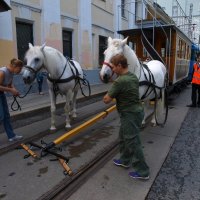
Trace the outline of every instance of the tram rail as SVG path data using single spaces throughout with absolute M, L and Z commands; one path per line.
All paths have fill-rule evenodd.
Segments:
M 114 147 L 108 147 L 111 145 L 107 145 L 109 146 L 102 150 L 101 150 L 99 154 L 89 162 L 89 166 L 86 164 L 79 169 L 79 167 L 77 170 L 73 171 L 73 176 L 66 176 L 68 177 L 62 176 L 64 177 L 58 185 L 64 181 L 64 182 L 68 179 L 67 184 L 68 182 L 68 186 L 73 184 L 69 181 L 73 181 L 76 185 L 77 184 L 75 180 L 79 181 L 78 177 L 81 177 L 83 173 L 84 175 L 88 169 L 92 166 L 105 155 Z M 26 151 L 22 149 L 20 145 L 29 145 L 29 143 L 33 142 L 38 144 L 44 135 L 41 137 L 40 133 L 39 135 L 38 135 L 33 139 L 34 138 L 29 138 L 24 141 L 22 141 L 23 143 L 18 142 L 13 146 L 12 144 L 10 149 L 7 149 L 3 154 L 1 150 L 1 154 L 0 158 L 1 160 L 1 157 L 8 157 L 8 158 L 5 159 L 9 159 L 10 154 L 14 154 L 15 149 L 13 148 L 17 147 L 16 153 L 21 152 L 19 153 L 25 155 Z M 97 114 L 104 111 L 111 106 L 105 105 L 101 102 L 103 106 L 94 106 L 96 110 L 91 110 L 83 115 L 78 119 L 79 122 L 74 123 L 73 126 L 74 127 L 83 123 L 83 121 L 86 121 Z M 36 162 L 37 163 L 39 161 L 34 161 L 32 160 L 37 160 L 36 155 L 38 155 L 39 148 L 38 150 L 35 146 L 32 150 L 31 148 L 32 151 L 36 153 L 37 154 L 32 154 L 35 156 L 32 156 L 31 160 L 33 161 L 30 161 L 34 163 Z M 45 133 L 45 141 L 52 140 L 47 138 L 50 137 L 55 136 L 53 137 L 58 137 L 56 132 L 56 134 L 52 134 L 46 135 Z M 87 132 L 91 132 L 91 129 L 89 130 L 82 134 L 84 135 L 77 136 L 73 139 L 71 140 L 77 141 L 75 140 L 79 139 L 86 134 L 88 134 Z M 51 159 L 52 155 L 49 156 L 44 156 L 46 157 L 40 159 L 44 160 L 45 163 L 47 163 L 49 158 Z M 55 195 L 55 191 L 52 193 L 51 191 L 51 196 L 54 192 L 54 197 L 56 194 L 56 196 L 60 194 L 60 189 L 64 191 L 62 188 L 55 190 L 58 191 Z M 60 167 L 59 162 L 56 165 L 60 173 L 62 173 L 63 168 Z M 22 155 L 20 163 L 21 162 L 26 162 L 31 159 L 29 158 L 26 160 L 24 160 Z M 67 147 L 70 142 L 66 142 L 65 144 L 61 144 L 61 148 L 66 145 Z M 59 132 L 63 132 L 63 128 L 57 131 Z M 15 168 L 15 164 L 10 164 L 14 166 L 12 167 Z M 50 197 L 44 197 L 49 199 L 52 197 L 48 196 Z M 75 168 L 71 167 L 72 171 Z M 84 108 L 87 110 L 88 111 L 88 108 Z M 93 133 L 89 133 L 90 136 L 90 134 L 92 135 Z M 47 190 L 45 192 L 49 190 L 47 188 Z M 115 146 L 117 145 L 116 143 Z M 57 187 L 59 186 L 54 186 Z
M 1 170 L 1 180 L 5 182 L 6 178 L 6 174 L 16 174 L 15 181 L 17 181 L 20 189 L 16 184 L 12 186 L 12 180 L 12 176 L 7 179 L 11 181 L 11 183 L 1 183 L 9 189 L 9 198 L 14 199 L 11 192 L 14 188 L 19 192 L 14 195 L 19 195 L 18 199 L 25 199 L 29 198 L 36 199 L 66 199 L 71 195 L 91 176 L 106 163 L 109 158 L 113 157 L 117 150 L 117 141 L 119 124 L 119 118 L 116 112 L 112 112 L 103 120 L 101 120 L 91 127 L 74 137 L 58 145 L 64 150 L 61 153 L 65 156 L 69 156 L 69 161 L 68 165 L 73 172 L 73 176 L 65 176 L 63 173 L 63 169 L 57 158 L 56 162 L 50 161 L 56 158 L 50 154 L 39 159 L 38 160 L 32 157 L 30 157 L 25 160 L 23 158 L 27 151 L 21 149 L 14 151 L 13 150 L 1 155 L 0 164 L 3 167 L 9 159 L 9 165 Z M 99 101 L 100 102 L 92 103 L 78 110 L 78 118 L 72 127 L 74 127 L 83 123 L 100 112 L 106 110 L 106 105 Z M 53 141 L 67 131 L 60 129 L 56 134 L 48 134 L 48 138 L 44 136 L 47 143 Z M 18 173 L 22 173 L 23 179 L 16 179 Z M 32 150 L 38 155 L 39 150 L 35 146 Z M 39 144 L 41 138 L 40 138 L 33 140 Z M 35 185 L 36 189 L 30 188 Z M 86 117 L 87 113 L 91 113 Z M 19 190 L 23 188 L 23 192 Z
M 30 112 L 31 111 L 20 114 L 11 117 L 12 121 L 12 124 L 15 130 L 16 129 L 24 126 L 28 126 L 33 123 L 37 123 L 37 121 L 43 120 L 47 118 L 50 118 L 50 112 L 49 107 L 45 107 L 34 110 L 30 114 Z M 0 156 L 6 153 L 15 149 L 16 148 L 20 148 L 19 146 L 21 142 L 26 143 L 38 140 L 43 137 L 54 132 L 50 131 L 47 127 L 47 129 L 36 133 L 33 135 L 26 138 L 21 141 L 13 143 L 9 143 L 9 145 L 1 146 L 0 149 Z M 88 105 L 101 100 L 105 92 L 94 95 L 89 98 L 85 98 L 78 100 L 77 105 L 78 110 L 80 108 Z M 80 116 L 79 115 L 77 119 L 72 121 L 72 126 L 74 127 L 78 125 L 77 121 L 79 120 L 81 122 L 100 112 L 105 108 L 109 108 L 106 105 L 102 110 L 102 108 L 95 110 L 97 111 L 91 110 L 91 112 L 89 113 L 85 113 L 85 115 Z M 57 113 L 60 116 L 64 114 L 63 108 L 64 104 L 65 103 L 61 103 L 57 106 L 59 107 Z M 63 124 L 61 123 L 57 125 L 57 129 L 56 131 L 63 129 Z M 2 131 L 1 129 L 0 132 Z
M 93 158 L 91 162 L 87 164 L 80 168 L 77 172 L 73 173 L 73 175 L 69 177 L 64 178 L 64 179 L 49 191 L 43 195 L 39 198 L 36 200 L 64 200 L 68 198 L 94 173 L 102 167 L 107 162 L 117 153 L 119 141 L 116 140 L 107 148 L 94 158 Z
M 73 171 L 73 175 L 68 177 L 63 176 L 58 183 L 57 181 L 53 187 L 49 184 L 45 191 L 39 194 L 36 199 L 65 199 L 68 197 L 87 179 L 97 170 L 108 160 L 116 153 L 117 149 L 117 140 L 113 140 L 109 143 L 100 150 L 99 149 L 98 153 L 89 160 L 85 160 L 84 165 L 76 166 L 74 168 L 74 164 L 79 160 L 78 158 L 75 162 L 72 154 L 71 156 L 69 165 Z M 111 106 L 103 105 L 105 106 L 94 105 L 95 110 L 90 108 L 85 108 L 87 111 L 87 113 L 79 114 L 78 120 L 73 124 L 73 128 L 74 127 L 83 123 L 83 121 L 86 121 L 93 116 Z M 95 128 L 91 128 L 73 139 L 75 141 L 83 137 L 93 131 L 98 130 L 98 133 L 95 134 L 98 135 L 105 131 L 102 124 L 101 125 L 95 124 Z M 74 142 L 72 140 L 71 141 L 63 142 L 66 144 L 61 144 L 61 148 L 62 147 L 69 149 L 71 148 L 69 144 Z M 62 168 L 58 165 L 60 164 L 56 162 L 56 171 L 59 171 L 59 174 L 62 173 Z M 106 122 L 110 125 L 114 119 L 118 118 L 116 113 L 116 116 L 112 116 L 109 122 Z M 91 136 L 92 140 L 96 141 L 96 146 L 99 142 L 98 139 Z M 45 157 L 43 162 L 48 163 L 49 156 Z M 56 138 L 59 137 L 56 132 L 56 134 L 49 134 L 49 136 L 54 135 Z M 37 140 L 35 137 L 34 141 L 38 141 L 42 138 L 38 136 Z M 109 130 L 109 127 L 106 127 L 108 133 L 112 132 L 112 130 Z M 58 130 L 62 133 L 59 135 L 63 135 L 63 129 Z M 27 143 L 33 140 L 29 140 L 23 143 Z M 21 157 L 21 164 L 23 161 L 23 157 Z M 20 149 L 20 153 L 21 152 L 27 153 Z M 116 135 L 117 138 L 117 133 L 112 135 Z M 47 142 L 52 141 L 51 139 Z M 74 149 L 77 147 L 75 145 Z M 73 160 L 71 164 L 71 159 Z M 46 131 L 49 133 L 49 130 Z M 48 140 L 46 136 L 46 140 Z M 74 156 L 77 157 L 77 155 Z M 105 117 L 108 118 L 110 117 Z

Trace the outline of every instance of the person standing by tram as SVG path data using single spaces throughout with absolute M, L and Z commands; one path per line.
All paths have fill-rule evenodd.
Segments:
M 7 135 L 8 139 L 10 142 L 19 140 L 23 138 L 24 137 L 20 135 L 16 135 L 13 130 L 10 120 L 10 116 L 7 102 L 5 92 L 9 92 L 10 93 L 14 96 L 18 96 L 19 95 L 19 91 L 15 88 L 12 82 L 13 80 L 13 75 L 15 74 L 19 74 L 21 71 L 23 66 L 23 62 L 20 60 L 14 58 L 14 59 L 11 60 L 9 65 L 4 67 L 1 67 L 0 70 L 0 122 L 3 122 L 4 128 Z
M 198 53 L 197 54 L 197 62 L 194 63 L 193 68 L 191 79 L 190 81 L 192 82 L 192 92 L 191 97 L 192 103 L 186 106 L 189 107 L 196 107 L 196 106 L 200 107 L 200 52 Z
M 135 75 L 128 71 L 128 65 L 126 57 L 123 55 L 119 54 L 111 58 L 111 63 L 112 70 L 119 76 L 114 82 L 111 88 L 108 92 L 103 99 L 104 103 L 109 104 L 115 97 L 116 101 L 116 105 L 119 115 L 121 124 L 119 132 L 120 146 L 120 159 L 114 159 L 113 161 L 115 165 L 120 166 L 127 168 L 131 166 L 133 167 L 135 171 L 129 173 L 129 176 L 136 179 L 140 179 L 149 180 L 149 168 L 145 161 L 141 143 L 140 138 L 140 130 L 144 114 L 143 108 L 140 102 L 139 97 L 139 80 Z

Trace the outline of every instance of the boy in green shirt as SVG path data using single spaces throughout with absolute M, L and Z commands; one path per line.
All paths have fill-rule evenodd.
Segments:
M 106 104 L 111 102 L 114 97 L 116 100 L 116 105 L 120 118 L 121 125 L 119 133 L 120 145 L 120 159 L 114 159 L 113 161 L 115 165 L 120 166 L 127 168 L 131 166 L 136 170 L 129 173 L 130 177 L 138 179 L 145 179 L 145 180 L 149 179 L 149 168 L 145 161 L 142 148 L 139 134 L 144 114 L 143 108 L 140 102 L 139 97 L 139 81 L 137 77 L 133 74 L 128 71 L 128 65 L 127 60 L 124 55 L 118 54 L 111 59 L 111 63 L 112 69 L 118 76 L 118 77 L 114 82 L 111 88 L 108 92 L 104 97 L 103 100 Z

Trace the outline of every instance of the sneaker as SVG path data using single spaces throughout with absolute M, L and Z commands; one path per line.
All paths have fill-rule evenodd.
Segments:
M 125 168 L 129 168 L 131 166 L 123 164 L 120 159 L 114 159 L 113 162 L 115 165 L 124 167 Z
M 39 92 L 39 95 L 44 95 L 44 93 L 43 92 Z
M 149 178 L 149 176 L 142 176 L 137 172 L 131 172 L 130 171 L 129 176 L 135 179 L 139 179 L 148 180 Z
M 16 135 L 13 137 L 8 139 L 10 143 L 11 142 L 21 140 L 23 137 L 24 136 Z

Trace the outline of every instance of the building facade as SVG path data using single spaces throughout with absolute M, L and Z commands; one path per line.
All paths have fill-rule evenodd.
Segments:
M 78 61 L 84 69 L 94 69 L 100 67 L 103 60 L 103 53 L 106 47 L 108 37 L 120 37 L 117 33 L 118 29 L 134 26 L 134 23 L 131 24 L 124 15 L 124 12 L 120 9 L 129 1 L 114 0 L 66 0 L 4 0 L 13 9 L 6 12 L 0 13 L 0 66 L 8 64 L 11 58 L 17 57 L 23 60 L 25 52 L 27 51 L 29 42 L 35 45 L 39 45 L 45 44 L 61 51 L 66 56 L 71 57 Z M 133 6 L 133 13 L 135 8 Z

